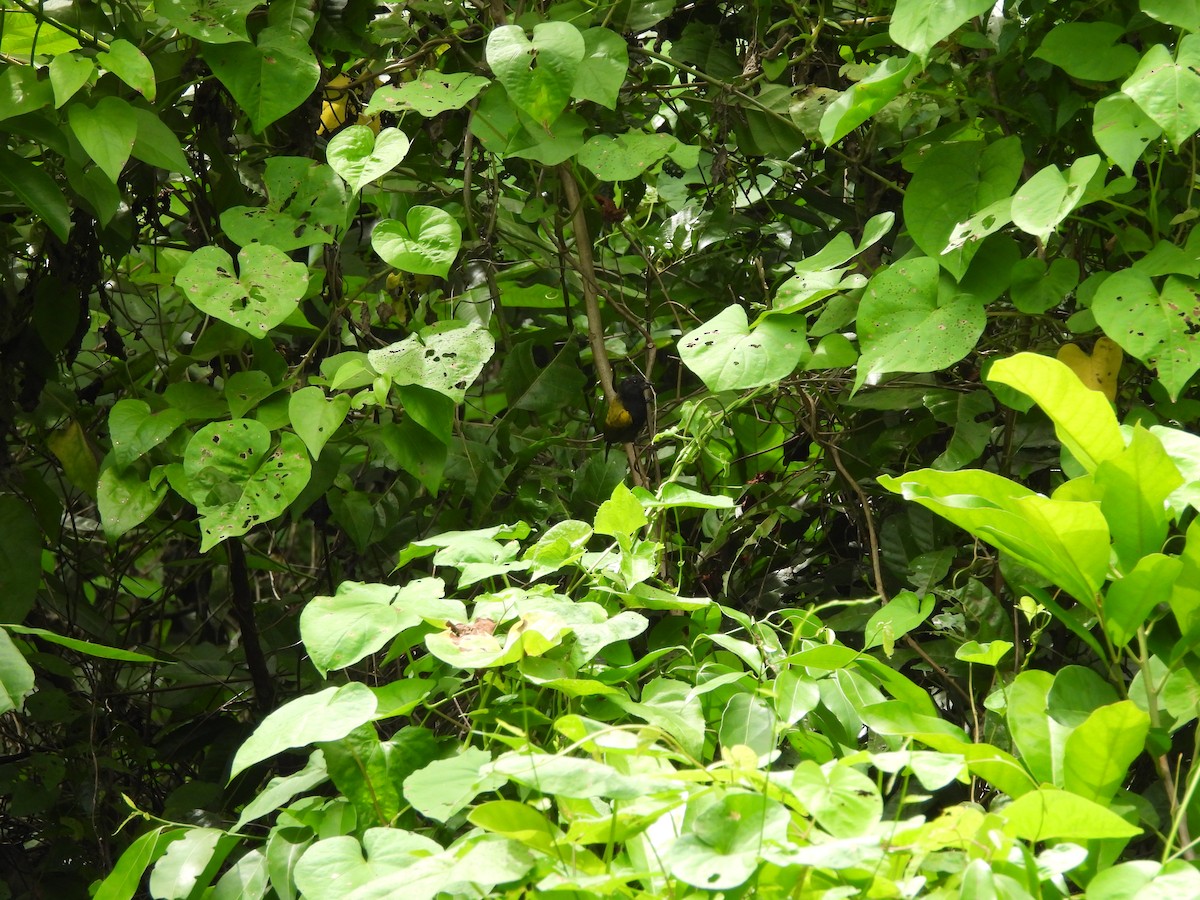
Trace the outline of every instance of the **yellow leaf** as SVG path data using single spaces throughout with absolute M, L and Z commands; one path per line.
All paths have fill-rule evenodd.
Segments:
M 1117 378 L 1123 358 L 1123 352 L 1119 345 L 1107 337 L 1101 337 L 1096 341 L 1092 354 L 1088 355 L 1075 344 L 1069 343 L 1061 346 L 1056 357 L 1071 369 L 1087 388 L 1102 392 L 1111 402 L 1115 402 L 1117 387 Z
M 324 90 L 320 126 L 317 131 L 318 135 L 325 135 L 337 130 L 347 123 L 348 117 L 347 107 L 350 93 L 347 89 L 351 82 L 349 77 L 343 74 L 336 76 L 328 81 Z
M 99 472 L 97 460 L 86 435 L 77 421 L 73 419 L 69 425 L 54 432 L 47 437 L 47 446 L 60 463 L 67 478 L 72 484 L 92 497 L 96 496 Z

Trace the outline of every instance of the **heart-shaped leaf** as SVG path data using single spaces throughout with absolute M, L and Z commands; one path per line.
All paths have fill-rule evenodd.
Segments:
M 257 338 L 262 337 L 294 312 L 307 287 L 308 271 L 306 265 L 291 260 L 277 248 L 267 245 L 253 244 L 242 249 L 238 256 L 239 274 L 235 274 L 232 258 L 221 248 L 208 246 L 194 252 L 176 276 L 176 283 L 196 307 L 207 314 L 233 325 Z
M 263 29 L 258 35 L 256 44 L 242 43 L 223 44 L 207 47 L 203 55 L 214 73 L 249 117 L 255 132 L 260 132 L 273 122 L 295 109 L 309 97 L 318 84 L 320 68 L 306 40 L 288 29 L 276 26 Z
M 1200 127 L 1200 75 L 1196 71 L 1200 66 L 1200 35 L 1188 34 L 1179 42 L 1176 57 L 1164 44 L 1155 44 L 1143 56 L 1136 70 L 1122 86 L 1123 93 L 1130 97 L 1151 120 L 1160 127 L 1177 148 Z
M 409 150 L 410 143 L 406 135 L 394 128 L 385 128 L 377 135 L 366 125 L 353 125 L 343 130 L 330 140 L 327 150 L 327 162 L 347 183 L 353 191 L 358 192 L 366 185 L 389 172 L 404 159 Z
M 342 423 L 350 407 L 351 401 L 348 395 L 340 394 L 328 399 L 319 387 L 306 387 L 293 393 L 289 400 L 289 417 L 295 431 L 303 441 L 313 459 L 317 459 L 327 441 Z
M 383 219 L 373 230 L 371 240 L 375 252 L 390 265 L 398 269 L 416 274 L 446 277 L 461 247 L 461 229 L 455 219 L 447 213 L 434 207 L 417 206 L 410 209 L 405 223 L 392 219 Z
M 1173 276 L 1168 278 L 1160 294 L 1149 277 L 1140 271 L 1130 269 L 1115 273 L 1102 284 L 1093 302 L 1093 312 L 1100 327 L 1127 352 L 1156 370 L 1158 378 L 1174 401 L 1187 383 L 1200 366 L 1200 307 L 1194 281 Z
M 213 423 L 200 429 L 189 442 L 184 454 L 183 473 L 201 518 L 202 540 L 201 553 L 227 538 L 241 536 L 257 524 L 270 521 L 281 515 L 298 496 L 308 482 L 311 472 L 308 456 L 299 438 L 284 432 L 278 446 L 271 450 L 271 431 L 259 421 L 247 419 L 235 419 L 230 421 Z
M 870 376 L 891 372 L 931 372 L 953 365 L 973 349 L 986 324 L 985 306 L 973 295 L 958 292 L 951 279 L 941 280 L 937 261 L 927 256 L 897 262 L 871 279 L 858 311 L 857 322 L 861 351 L 856 377 L 856 391 Z
M 126 399 L 117 402 L 110 411 L 108 421 L 115 461 L 119 467 L 124 468 L 160 444 L 187 420 L 185 414 L 177 409 L 169 408 L 153 414 L 149 405 L 141 400 Z
M 1064 344 L 1058 351 L 1057 358 L 1068 366 L 1088 388 L 1102 392 L 1112 403 L 1116 400 L 1117 378 L 1123 358 L 1123 351 L 1117 343 L 1106 337 L 1101 337 L 1096 342 L 1092 354 L 1088 354 L 1073 343 Z
M 385 111 L 396 112 L 410 109 L 425 117 L 432 117 L 451 110 L 460 109 L 472 100 L 489 83 L 488 79 L 464 73 L 443 74 L 428 71 L 421 74 L 419 80 L 394 86 L 384 85 L 375 90 L 364 112 L 369 117 Z
M 731 305 L 715 317 L 681 338 L 679 345 L 681 358 L 687 367 L 697 374 L 711 391 L 747 389 L 777 381 L 791 374 L 811 353 L 805 338 L 805 318 L 801 315 L 771 315 L 753 328 L 749 326 L 745 310 L 739 305 Z
M 97 505 L 106 536 L 114 540 L 139 525 L 152 515 L 160 504 L 167 490 L 167 485 L 164 481 L 154 488 L 133 469 L 125 469 L 118 465 L 109 465 L 99 476 L 97 491 Z
M 487 62 L 505 88 L 514 104 L 543 126 L 548 126 L 566 107 L 586 50 L 584 38 L 576 27 L 566 22 L 547 22 L 534 27 L 532 41 L 527 37 L 524 29 L 515 25 L 503 26 L 492 31 L 487 41 L 486 52 Z
M 108 96 L 100 99 L 93 109 L 77 102 L 68 108 L 68 118 L 71 128 L 84 150 L 112 182 L 116 183 L 125 164 L 128 160 L 137 136 L 137 119 L 131 106 L 125 101 L 116 97 Z

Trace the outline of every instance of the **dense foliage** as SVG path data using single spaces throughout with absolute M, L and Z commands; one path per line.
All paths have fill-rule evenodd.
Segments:
M 1199 895 L 1196 742 L 1200 695 L 1200 423 L 1196 132 L 1200 127 L 1200 6 L 1193 0 L 836 0 L 775 2 L 228 0 L 0 1 L 0 536 L 0 870 L 9 896 L 352 898 L 462 896 L 1134 897 Z M 634 444 L 606 447 L 599 433 L 615 384 L 643 375 L 653 391 L 650 422 Z

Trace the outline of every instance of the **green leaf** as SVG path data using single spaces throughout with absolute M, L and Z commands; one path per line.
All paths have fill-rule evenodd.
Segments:
M 1122 84 L 1122 91 L 1133 100 L 1146 115 L 1159 126 L 1177 148 L 1200 127 L 1200 74 L 1196 73 L 1200 65 L 1200 34 L 1187 34 L 1180 42 L 1174 59 L 1169 49 L 1161 44 L 1155 44 L 1144 54 L 1133 74 Z
M 693 831 L 678 838 L 665 854 L 671 875 L 687 884 L 712 891 L 722 891 L 736 888 L 748 881 L 760 865 L 766 846 L 778 846 L 787 844 L 787 828 L 790 818 L 788 810 L 779 802 L 757 793 L 731 793 L 720 795 L 718 800 L 703 807 L 691 820 Z
M 616 109 L 620 89 L 624 82 L 628 68 L 628 49 L 625 39 L 615 32 L 604 27 L 594 27 L 583 30 L 584 56 L 580 63 L 570 95 L 577 100 L 590 100 L 609 109 Z
M 1092 712 L 1085 721 L 1072 731 L 1063 750 L 1063 787 L 1073 793 L 1107 806 L 1129 776 L 1129 768 L 1142 753 L 1150 728 L 1150 716 L 1131 701 L 1125 700 L 1100 707 Z
M 962 277 L 978 247 L 978 240 L 966 240 L 959 227 L 974 216 L 1009 198 L 1019 179 L 1024 158 L 1019 138 L 1013 136 L 988 144 L 979 141 L 936 143 L 926 153 L 908 186 L 903 203 L 905 222 L 913 239 L 926 255 L 938 260 L 956 279 Z M 1005 218 L 988 212 L 994 220 L 993 225 L 999 228 Z M 991 232 L 986 226 L 977 237 Z
M 133 469 L 122 468 L 115 462 L 101 470 L 97 488 L 97 505 L 106 536 L 112 541 L 141 524 L 155 512 L 166 494 L 167 486 L 165 482 L 153 487 Z
M 752 388 L 778 381 L 788 376 L 809 357 L 810 350 L 805 339 L 806 320 L 802 315 L 773 315 L 762 319 L 752 328 L 748 323 L 745 308 L 735 304 L 727 307 L 716 316 L 680 338 L 679 351 L 682 361 L 714 392 Z
M 209 886 L 200 880 L 214 859 L 218 862 L 232 849 L 233 842 L 220 828 L 194 827 L 188 829 L 181 839 L 172 842 L 155 866 L 148 883 L 150 895 L 154 897 L 187 898 L 198 888 Z M 219 847 L 224 837 L 225 847 Z
M 634 179 L 667 155 L 677 142 L 671 135 L 654 133 L 628 132 L 614 138 L 607 135 L 596 135 L 587 141 L 577 155 L 578 162 L 590 170 L 602 181 L 622 181 Z
M 29 65 L 21 65 L 7 64 L 4 70 L 0 72 L 0 120 L 11 119 L 51 105 L 55 98 L 54 90 L 50 81 L 39 79 L 37 68 Z M 11 13 L 6 9 L 6 24 Z
M 225 210 L 220 217 L 221 228 L 241 247 L 257 242 L 271 245 L 284 252 L 334 240 L 330 231 L 336 232 L 345 227 L 348 209 L 355 209 L 348 199 L 344 183 L 330 167 L 308 159 L 293 157 L 273 157 L 267 161 L 264 180 L 269 200 L 266 207 L 235 206 Z
M 1200 31 L 1200 0 L 1140 0 L 1139 5 L 1141 12 L 1150 17 L 1165 24 L 1176 26 L 1187 31 L 1194 32 Z
M 989 0 L 898 0 L 890 21 L 889 34 L 896 43 L 914 53 L 924 56 L 937 44 L 955 31 L 973 17 L 981 15 L 995 5 Z
M 847 838 L 865 834 L 880 821 L 883 805 L 879 790 L 871 779 L 850 765 L 831 763 L 821 766 L 810 760 L 803 760 L 794 770 L 789 788 L 822 828 L 836 838 Z
M 984 305 L 971 294 L 959 293 L 953 282 L 941 277 L 938 262 L 930 257 L 916 257 L 898 261 L 871 278 L 858 311 L 857 321 L 861 352 L 855 379 L 855 389 L 859 388 L 870 378 L 889 372 L 928 372 L 946 368 L 965 357 L 974 347 L 986 324 Z
M 1054 423 L 1056 436 L 1077 461 L 1089 472 L 1094 472 L 1102 462 L 1115 458 L 1125 450 L 1125 443 L 1112 408 L 1102 393 L 1087 388 L 1065 363 L 1053 358 L 1031 353 L 1021 353 L 994 363 L 987 373 L 987 381 L 1008 386 L 1032 398 Z
M 634 535 L 648 523 L 643 506 L 622 481 L 614 489 L 611 497 L 600 505 L 595 518 L 594 529 L 595 533 L 614 537 Z
M 96 63 L 114 74 L 130 87 L 142 95 L 149 101 L 154 101 L 156 93 L 156 82 L 153 68 L 148 58 L 135 45 L 123 39 L 116 39 L 109 44 L 108 50 L 97 54 Z
M 85 151 L 113 183 L 117 182 L 123 169 L 131 154 L 137 135 L 137 118 L 132 107 L 125 101 L 117 97 L 108 96 L 101 98 L 93 108 L 77 102 L 68 107 L 68 119 L 73 132 Z
M 267 716 L 236 752 L 231 769 L 230 780 L 249 767 L 289 749 L 342 738 L 361 725 L 372 720 L 376 709 L 376 697 L 366 685 L 353 682 L 339 687 L 330 687 L 315 694 L 300 697 L 287 703 Z
M 1011 212 L 1013 223 L 1021 230 L 1045 240 L 1070 213 L 1082 202 L 1086 188 L 1100 167 L 1100 157 L 1094 155 L 1076 159 L 1065 175 L 1054 165 L 1046 166 L 1020 187 L 1012 201 Z
M 448 111 L 462 109 L 490 83 L 486 78 L 466 73 L 454 73 L 444 74 L 426 69 L 417 80 L 395 86 L 385 85 L 376 89 L 363 113 L 369 117 L 384 112 L 396 112 L 412 110 L 425 117 L 433 117 Z
M 461 601 L 443 599 L 445 586 L 441 578 L 422 578 L 411 581 L 401 588 L 380 584 L 342 583 L 334 596 L 318 596 L 306 605 L 300 616 L 300 635 L 313 663 L 323 677 L 330 671 L 343 669 L 386 646 L 394 637 L 428 620 L 444 627 L 447 620 L 461 621 L 467 615 Z
M 130 900 L 137 895 L 147 868 L 162 856 L 173 842 L 183 839 L 189 831 L 189 828 L 160 826 L 135 839 L 117 861 L 112 870 L 101 883 L 93 896 L 95 900 Z
M 158 115 L 151 110 L 133 107 L 137 125 L 136 138 L 131 152 L 134 157 L 164 170 L 188 175 L 192 171 L 177 136 L 166 126 Z
M 171 407 L 153 414 L 149 405 L 141 400 L 124 399 L 117 402 L 109 412 L 108 423 L 114 457 L 119 466 L 127 467 L 159 445 L 187 421 L 187 416 L 181 411 Z
M 214 44 L 249 41 L 245 20 L 250 11 L 261 5 L 262 0 L 222 0 L 216 4 L 209 0 L 156 0 L 155 11 L 181 32 L 206 44 Z
M 272 778 L 268 783 L 242 810 L 237 821 L 231 830 L 238 833 L 247 825 L 277 810 L 293 798 L 329 780 L 322 751 L 314 750 L 304 768 L 291 774 Z
M 394 268 L 420 275 L 432 275 L 445 278 L 458 255 L 462 241 L 461 227 L 451 215 L 435 207 L 415 206 L 409 210 L 405 223 L 394 219 L 383 219 L 374 228 L 371 235 L 371 244 L 377 254 Z
M 1126 93 L 1114 93 L 1100 100 L 1095 106 L 1093 121 L 1093 136 L 1099 148 L 1105 153 L 1127 174 L 1132 174 L 1135 166 L 1149 144 L 1162 134 L 1162 130 Z
M 9 636 L 7 630 L 0 628 L 0 714 L 14 710 L 21 711 L 26 697 L 34 691 L 35 685 L 34 672 Z
M 505 784 L 506 778 L 491 771 L 491 754 L 468 746 L 457 755 L 449 759 L 435 761 L 405 778 L 403 785 L 404 796 L 421 814 L 443 823 L 465 808 L 480 794 L 492 791 Z
M 504 86 L 511 101 L 543 127 L 549 126 L 567 106 L 586 50 L 585 40 L 577 28 L 567 22 L 545 22 L 534 26 L 532 41 L 527 37 L 524 29 L 516 25 L 505 25 L 495 29 L 488 36 L 485 53 L 488 64 Z
M 1006 822 L 1004 829 L 1006 833 L 1023 840 L 1034 842 L 1060 839 L 1078 841 L 1107 838 L 1132 838 L 1142 833 L 1141 829 L 1127 822 L 1107 807 L 1071 793 L 1053 788 L 1043 787 L 1023 795 L 1004 808 L 1002 815 Z
M 877 113 L 900 93 L 908 76 L 919 64 L 918 58 L 910 54 L 904 57 L 887 57 L 873 67 L 867 76 L 852 86 L 826 107 L 820 123 L 820 135 L 826 144 L 834 144 Z
M 864 650 L 882 646 L 889 657 L 892 653 L 895 641 L 907 634 L 927 619 L 934 609 L 934 599 L 932 595 L 921 597 L 910 591 L 901 591 L 870 617 L 864 630 L 865 641 Z
M 63 242 L 67 241 L 71 227 L 70 209 L 59 187 L 44 169 L 16 155 L 5 147 L 0 146 L 0 185 L 11 191 Z
M 352 191 L 356 192 L 389 172 L 405 158 L 411 146 L 406 135 L 394 128 L 383 128 L 377 135 L 366 125 L 352 125 L 337 133 L 330 141 L 326 151 L 329 164 L 347 183 Z
M 504 779 L 524 785 L 545 795 L 581 799 L 604 797 L 620 800 L 634 800 L 668 786 L 642 777 L 630 777 L 603 763 L 594 760 L 525 751 L 502 754 L 487 770 Z
M 318 459 L 326 443 L 343 422 L 352 402 L 348 395 L 340 394 L 326 399 L 324 391 L 317 387 L 306 387 L 292 393 L 289 399 L 288 412 L 292 427 L 303 441 L 313 459 Z
M 1102 462 L 1095 471 L 1094 484 L 1101 493 L 1101 508 L 1110 526 L 1118 568 L 1125 572 L 1131 571 L 1143 556 L 1160 551 L 1167 537 L 1169 518 L 1165 503 L 1168 496 L 1183 483 L 1183 478 L 1156 437 L 1139 425 L 1134 427 L 1129 445 L 1122 453 Z
M 776 747 L 775 730 L 775 717 L 770 706 L 763 699 L 748 693 L 740 692 L 733 695 L 725 705 L 718 730 L 719 745 L 727 750 L 737 746 L 748 746 L 760 760 L 768 757 Z
M 60 108 L 84 86 L 96 71 L 95 63 L 90 59 L 70 52 L 55 56 L 51 61 L 49 67 L 50 82 L 53 88 L 55 108 Z
M 183 469 L 193 501 L 200 514 L 203 537 L 200 552 L 205 552 L 224 539 L 244 534 L 256 525 L 270 521 L 283 514 L 307 484 L 311 471 L 308 455 L 298 437 L 282 433 L 279 445 L 271 450 L 271 431 L 260 422 L 248 419 L 236 419 L 231 421 L 211 423 L 198 431 L 189 442 L 184 452 Z
M 203 57 L 218 78 L 249 117 L 255 132 L 262 132 L 266 127 L 301 105 L 318 86 L 320 67 L 307 42 L 303 37 L 285 28 L 276 26 L 263 29 L 257 36 L 256 43 L 229 43 L 207 46 L 203 49 Z
M 41 564 L 43 545 L 42 530 L 28 505 L 14 494 L 0 494 L 0 531 L 5 537 L 0 543 L 0 622 L 18 623 L 24 620 L 32 607 L 42 580 Z
M 956 659 L 970 663 L 996 667 L 999 662 L 1014 646 L 1011 642 L 1000 640 L 981 643 L 972 640 L 964 643 L 956 648 L 955 655 Z
M 443 394 L 459 404 L 464 400 L 466 392 L 495 352 L 495 343 L 489 332 L 477 324 L 464 325 L 449 319 L 389 346 L 368 352 L 369 364 L 380 374 L 388 377 L 396 385 L 418 385 Z
M 1106 578 L 1110 552 L 1109 529 L 1100 510 L 1095 503 L 1052 500 L 997 475 L 983 471 L 941 472 L 925 469 L 897 477 L 882 475 L 878 480 L 886 488 L 922 505 L 1013 557 L 1017 561 L 1043 575 L 1093 610 L 1097 595 Z
M 1111 81 L 1128 74 L 1138 64 L 1138 51 L 1128 44 L 1119 43 L 1125 31 L 1122 26 L 1109 22 L 1066 22 L 1056 25 L 1044 38 L 1033 57 L 1046 60 L 1075 78 L 1092 81 Z
M 262 337 L 289 317 L 296 309 L 308 286 L 308 269 L 304 264 L 290 260 L 281 250 L 271 245 L 253 244 L 240 250 L 236 274 L 232 258 L 223 249 L 213 246 L 204 247 L 194 252 L 176 276 L 176 283 L 195 306 L 205 313 L 230 324 L 256 337 Z
M 1194 280 L 1172 276 L 1167 278 L 1160 294 L 1148 276 L 1136 269 L 1124 269 L 1105 280 L 1095 295 L 1092 307 L 1096 320 L 1107 336 L 1115 341 L 1128 353 L 1156 370 L 1156 375 L 1173 401 L 1179 397 L 1189 380 L 1200 367 L 1200 302 L 1194 289 Z
M 704 719 L 699 697 L 691 692 L 689 685 L 681 681 L 660 677 L 648 683 L 642 691 L 641 701 L 637 702 L 620 697 L 611 698 L 613 702 L 631 714 L 661 729 L 675 739 L 687 754 L 700 760 L 704 741 Z

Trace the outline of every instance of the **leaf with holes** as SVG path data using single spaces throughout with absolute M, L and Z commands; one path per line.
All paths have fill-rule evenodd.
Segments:
M 788 376 L 807 359 L 811 352 L 805 338 L 806 321 L 803 315 L 774 315 L 767 317 L 751 328 L 743 306 L 732 305 L 696 329 L 682 337 L 679 344 L 681 358 L 685 365 L 700 377 L 711 391 L 748 389 L 777 381 Z
M 1200 301 L 1197 297 L 1195 281 L 1174 276 L 1168 278 L 1160 294 L 1147 274 L 1131 269 L 1115 273 L 1102 284 L 1093 302 L 1093 312 L 1100 327 L 1128 353 L 1156 370 L 1157 376 L 1173 400 L 1177 399 L 1190 378 L 1200 367 Z
M 384 112 L 398 112 L 410 109 L 425 117 L 433 117 L 445 112 L 462 108 L 473 99 L 490 81 L 485 78 L 465 73 L 444 74 L 426 71 L 422 73 L 418 80 L 394 86 L 384 85 L 375 90 L 363 114 L 369 117 Z
M 403 160 L 409 150 L 410 142 L 406 135 L 394 128 L 383 128 L 377 135 L 366 125 L 353 125 L 341 131 L 330 140 L 327 150 L 328 163 L 347 183 L 352 191 L 358 192 L 368 184 L 388 173 Z
M 372 247 L 381 258 L 394 268 L 420 275 L 447 276 L 461 246 L 461 228 L 453 217 L 439 209 L 427 206 L 416 206 L 410 209 L 405 223 L 394 219 L 384 219 L 377 224 L 371 235 Z
M 207 314 L 233 325 L 257 338 L 263 337 L 295 311 L 308 284 L 308 270 L 304 264 L 292 261 L 281 250 L 269 245 L 253 244 L 242 249 L 238 257 L 238 274 L 234 272 L 233 260 L 223 249 L 211 246 L 196 250 L 176 275 L 176 283 L 196 307 Z
M 200 516 L 202 536 L 201 553 L 227 538 L 240 536 L 256 525 L 278 518 L 299 495 L 308 482 L 311 472 L 308 455 L 300 438 L 288 433 L 282 434 L 279 445 L 271 449 L 271 431 L 262 423 L 252 419 L 236 419 L 213 423 L 200 429 L 189 442 L 184 454 L 183 473 Z
M 869 377 L 891 372 L 930 372 L 945 368 L 961 360 L 974 347 L 986 324 L 985 307 L 974 295 L 959 293 L 952 280 L 941 278 L 937 261 L 927 257 L 899 261 L 875 276 L 869 283 L 857 315 L 858 334 L 862 353 L 856 375 L 855 390 L 860 389 Z
M 666 155 L 678 143 L 671 135 L 630 132 L 613 137 L 606 135 L 597 135 L 588 140 L 577 156 L 579 163 L 589 169 L 602 181 L 622 181 L 636 178 Z
M 567 22 L 546 22 L 534 27 L 532 41 L 527 37 L 524 29 L 516 25 L 501 26 L 490 33 L 486 48 L 487 62 L 505 88 L 513 103 L 543 126 L 548 126 L 565 109 L 586 51 L 585 40 L 577 28 Z
M 1122 92 L 1131 98 L 1150 119 L 1158 125 L 1177 148 L 1200 127 L 1200 75 L 1196 71 L 1200 66 L 1200 34 L 1189 34 L 1180 41 L 1175 59 L 1167 47 L 1156 43 L 1145 53 L 1133 74 L 1122 84 Z
M 465 325 L 450 321 L 433 326 L 392 345 L 368 353 L 368 360 L 377 373 L 388 376 L 396 385 L 418 385 L 440 392 L 460 404 L 465 397 L 465 392 L 494 354 L 495 346 L 492 336 L 478 324 Z

